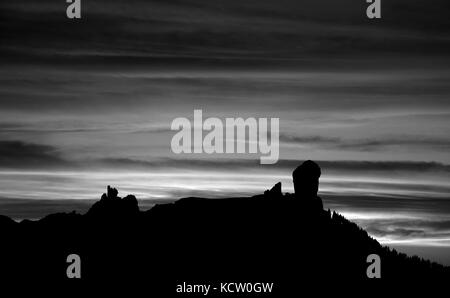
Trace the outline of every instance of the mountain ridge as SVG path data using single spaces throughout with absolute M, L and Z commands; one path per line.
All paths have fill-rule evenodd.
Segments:
M 155 292 L 162 293 L 172 290 L 177 282 L 189 280 L 262 280 L 275 282 L 278 293 L 290 293 L 300 279 L 306 286 L 310 280 L 344 280 L 367 281 L 368 255 L 377 254 L 381 261 L 381 280 L 415 280 L 430 281 L 449 280 L 450 268 L 415 256 L 411 257 L 382 245 L 356 224 L 334 211 L 323 210 L 321 199 L 317 196 L 319 172 L 307 171 L 294 176 L 295 194 L 282 193 L 281 182 L 262 194 L 249 197 L 214 199 L 193 197 L 183 198 L 171 203 L 156 205 L 147 211 L 140 211 L 136 197 L 132 195 L 120 198 L 117 190 L 108 186 L 107 191 L 85 214 L 72 213 L 54 213 L 36 221 L 26 220 L 16 222 L 4 216 L 0 216 L 0 227 L 4 244 L 0 249 L 1 266 L 0 273 L 3 280 L 47 280 L 66 281 L 67 255 L 78 254 L 82 261 L 82 281 L 119 281 L 125 284 L 139 281 L 152 282 Z

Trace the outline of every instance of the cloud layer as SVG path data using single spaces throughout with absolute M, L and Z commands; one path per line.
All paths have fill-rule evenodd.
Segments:
M 418 1 L 397 0 L 383 3 L 383 17 L 381 21 L 371 22 L 365 16 L 366 2 L 347 0 L 338 2 L 329 0 L 314 1 L 310 0 L 297 1 L 289 0 L 277 1 L 199 1 L 195 0 L 175 1 L 130 1 L 119 3 L 104 0 L 83 3 L 81 20 L 73 23 L 65 17 L 66 4 L 46 0 L 31 4 L 25 1 L 16 1 L 2 4 L 2 57 L 5 61 L 27 57 L 44 61 L 55 61 L 64 62 L 64 57 L 72 57 L 73 61 L 95 63 L 111 62 L 122 63 L 162 62 L 179 63 L 209 59 L 218 61 L 226 59 L 250 63 L 257 61 L 301 60 L 305 55 L 319 56 L 324 55 L 369 56 L 375 52 L 397 55 L 404 52 L 414 55 L 430 54 L 447 56 L 450 44 L 445 37 L 445 30 L 450 24 L 443 8 L 446 4 L 445 0 L 434 1 L 432 6 L 424 0 Z

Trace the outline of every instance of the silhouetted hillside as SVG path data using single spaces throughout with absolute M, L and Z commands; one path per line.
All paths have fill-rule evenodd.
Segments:
M 131 195 L 124 198 L 119 198 L 117 190 L 109 187 L 107 193 L 83 215 L 72 213 L 53 214 L 36 221 L 25 220 L 19 223 L 13 221 L 6 217 L 0 217 L 0 228 L 2 232 L 1 263 L 1 280 L 66 280 L 66 259 L 69 254 L 78 254 L 81 258 L 82 281 L 118 281 L 120 285 L 144 283 L 148 292 L 174 293 L 176 284 L 183 281 L 202 282 L 259 281 L 274 282 L 276 293 L 298 291 L 298 285 L 308 285 L 309 280 L 367 280 L 366 270 L 368 266 L 366 259 L 369 254 L 378 254 L 381 259 L 381 280 L 444 280 L 450 277 L 449 269 L 438 264 L 402 254 L 381 245 L 363 230 L 337 213 L 323 210 L 321 201 L 317 194 L 319 173 L 311 163 L 299 171 L 314 172 L 315 176 L 305 182 L 305 173 L 294 172 L 295 194 L 282 194 L 280 184 L 260 195 L 243 198 L 217 199 L 185 198 L 172 203 L 157 205 L 147 211 L 140 211 L 135 197 Z M 309 192 L 304 189 L 309 187 L 313 190 Z

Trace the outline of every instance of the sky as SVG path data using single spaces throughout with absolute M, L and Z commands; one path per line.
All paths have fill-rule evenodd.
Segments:
M 83 212 L 103 193 L 108 184 L 117 187 L 121 195 L 136 194 L 142 208 L 187 196 L 222 197 L 255 195 L 282 180 L 284 192 L 293 192 L 291 173 L 303 160 L 313 159 L 323 168 L 319 193 L 326 207 L 337 211 L 359 224 L 382 243 L 450 264 L 450 135 L 450 39 L 447 1 L 403 0 L 382 1 L 382 19 L 370 20 L 365 16 L 366 2 L 358 0 L 326 0 L 304 1 L 278 0 L 214 1 L 186 0 L 142 1 L 82 1 L 82 19 L 66 19 L 66 1 L 34 0 L 14 0 L 0 3 L 0 213 L 17 219 L 41 217 L 51 212 L 76 210 Z M 171 122 L 178 117 L 193 118 L 194 109 L 201 109 L 205 117 L 263 117 L 280 119 L 280 161 L 273 165 L 259 165 L 259 155 L 245 154 L 174 154 L 171 150 Z

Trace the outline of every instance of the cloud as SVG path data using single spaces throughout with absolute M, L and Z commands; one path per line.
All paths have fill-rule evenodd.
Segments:
M 389 190 L 385 190 L 384 193 L 374 193 L 363 189 L 358 192 L 350 193 L 344 193 L 339 194 L 337 189 L 337 194 L 326 193 L 320 192 L 327 208 L 343 211 L 356 210 L 367 212 L 385 212 L 386 210 L 390 210 L 390 212 L 415 213 L 422 213 L 446 215 L 450 215 L 450 200 L 448 199 L 432 197 L 424 195 L 420 197 L 404 195 L 389 194 Z M 379 190 L 383 191 L 383 187 Z
M 447 56 L 450 46 L 444 29 L 450 26 L 445 10 L 440 8 L 446 5 L 445 0 L 437 0 L 433 6 L 423 0 L 417 1 L 397 0 L 383 5 L 383 18 L 375 23 L 368 20 L 365 15 L 366 3 L 352 0 L 339 1 L 287 0 L 276 2 L 268 0 L 258 1 L 199 1 L 195 0 L 179 1 L 129 1 L 125 3 L 116 3 L 106 0 L 83 3 L 81 21 L 68 20 L 65 15 L 66 2 L 42 1 L 32 6 L 25 0 L 2 4 L 0 23 L 2 61 L 56 62 L 74 65 L 81 62 L 86 65 L 99 64 L 106 62 L 127 65 L 159 63 L 170 64 L 194 64 L 208 59 L 207 64 L 235 61 L 235 65 L 256 63 L 260 65 L 273 61 L 305 64 L 304 57 L 332 56 L 351 57 L 372 57 L 373 53 L 418 56 L 432 53 Z M 315 63 L 324 64 L 319 58 Z
M 70 163 L 63 158 L 55 147 L 45 145 L 28 143 L 21 141 L 0 141 L 0 167 L 15 168 L 28 168 L 39 167 L 46 168 L 58 166 L 66 166 Z
M 400 108 L 405 113 L 404 106 L 425 112 L 431 109 L 442 113 L 450 108 L 450 104 L 446 95 L 450 95 L 450 88 L 446 83 L 450 77 L 450 72 L 435 73 L 428 70 L 418 73 L 410 74 L 400 71 L 385 70 L 379 73 L 371 73 L 366 70 L 340 68 L 338 73 L 330 69 L 310 71 L 306 70 L 286 71 L 224 70 L 219 67 L 206 70 L 182 70 L 184 65 L 180 65 L 178 70 L 161 70 L 156 67 L 143 70 L 111 69 L 103 71 L 92 68 L 81 71 L 76 68 L 59 69 L 10 67 L 0 71 L 0 107 L 5 113 L 9 111 L 16 112 L 57 111 L 63 114 L 82 114 L 102 117 L 101 112 L 93 115 L 94 111 L 120 112 L 132 110 L 137 114 L 150 113 L 168 107 L 160 116 L 169 115 L 165 120 L 170 123 L 169 117 L 177 113 L 193 110 L 193 106 L 219 110 L 224 113 L 227 109 L 236 114 L 235 106 L 239 105 L 241 112 L 254 113 L 274 114 L 273 105 L 276 97 L 277 112 L 286 118 L 293 111 L 333 112 L 333 115 L 327 115 L 326 120 L 356 117 L 350 112 L 361 110 L 368 116 L 378 110 L 378 117 L 383 116 L 382 111 L 387 111 L 385 115 Z M 309 115 L 302 115 L 300 119 L 304 119 Z M 424 101 L 423 96 L 427 96 L 427 102 Z
M 19 140 L 1 140 L 0 145 L 0 167 L 7 167 L 28 168 L 39 167 L 43 168 L 50 167 L 73 168 L 71 167 L 90 168 L 141 169 L 174 169 L 219 170 L 262 171 L 283 171 L 290 174 L 303 160 L 287 159 L 281 159 L 274 165 L 261 165 L 258 158 L 214 158 L 172 158 L 164 157 L 158 158 L 154 157 L 148 160 L 127 157 L 89 158 L 74 160 L 67 159 L 62 153 L 62 149 L 54 146 L 26 142 Z M 335 161 L 325 160 L 317 160 L 324 171 L 345 173 L 358 172 L 390 172 L 421 173 L 425 172 L 439 174 L 450 174 L 450 165 L 436 162 L 394 161 L 361 161 L 339 160 Z M 339 138 L 314 137 L 281 137 L 285 140 L 298 143 L 306 142 L 324 144 L 342 142 Z M 165 127 L 145 127 L 141 128 L 133 126 L 126 129 L 133 133 L 158 133 L 167 132 Z M 0 130 L 30 129 L 28 127 L 6 123 L 0 125 Z M 73 128 L 66 131 L 76 132 L 79 128 Z M 57 133 L 58 130 L 51 130 Z
M 411 147 L 422 148 L 430 148 L 436 150 L 446 151 L 450 149 L 450 139 L 446 138 L 413 137 L 404 138 L 400 138 L 378 139 L 367 139 L 347 141 L 343 141 L 335 147 L 338 149 L 350 150 L 365 151 L 372 151 L 384 149 L 387 147 L 398 146 L 411 149 Z
M 41 133 L 70 133 L 91 132 L 102 131 L 106 129 L 103 129 L 94 127 L 82 128 L 75 128 L 77 127 L 69 128 L 43 128 L 36 125 L 32 125 L 12 123 L 10 124 L 0 123 L 0 133 L 30 133 L 34 134 Z
M 398 241 L 405 240 L 412 241 L 416 239 L 429 244 L 443 239 L 450 241 L 450 221 L 444 219 L 442 220 L 435 220 L 428 218 L 416 218 L 408 219 L 395 218 L 387 220 L 380 219 L 368 220 L 364 220 L 356 219 L 355 221 L 360 225 L 364 226 L 368 233 L 379 238 L 390 239 L 390 241 Z
M 446 173 L 450 172 L 450 165 L 434 162 L 426 162 L 404 161 L 319 161 L 320 165 L 324 168 L 337 171 L 339 170 L 354 171 L 385 171 L 390 172 L 394 171 L 417 172 L 434 172 L 439 173 L 443 172 Z
M 136 134 L 168 133 L 173 131 L 168 127 L 160 125 L 150 125 L 147 123 L 142 124 L 116 123 L 102 124 L 90 123 L 79 121 L 61 121 L 39 122 L 37 121 L 33 123 L 17 122 L 0 122 L 0 133 L 15 135 L 14 133 L 44 134 L 73 133 L 107 132 L 117 133 L 122 132 Z
M 128 158 L 107 158 L 98 160 L 105 165 L 124 167 L 165 168 L 193 169 L 214 170 L 220 169 L 224 170 L 228 169 L 230 170 L 237 169 L 241 170 L 245 169 L 252 170 L 282 170 L 289 173 L 304 161 L 302 160 L 291 160 L 283 159 L 272 165 L 261 165 L 258 159 L 235 159 L 225 158 L 221 159 L 169 158 L 162 158 L 150 161 Z M 317 161 L 324 171 L 341 171 L 348 172 L 352 171 L 359 172 L 363 171 L 366 172 L 370 171 L 375 172 L 392 172 L 396 171 L 415 172 L 450 173 L 450 165 L 434 162 L 396 161 L 345 161 L 347 160 L 337 161 L 321 160 Z
M 314 144 L 312 145 L 321 144 L 338 144 L 342 142 L 341 138 L 334 137 L 312 136 L 295 136 L 281 133 L 279 137 L 280 142 L 296 144 L 301 145 L 309 145 Z
M 330 150 L 336 149 L 340 150 L 361 151 L 376 151 L 385 149 L 391 147 L 397 146 L 411 149 L 413 147 L 422 149 L 427 148 L 435 150 L 446 151 L 450 149 L 450 138 L 438 138 L 418 136 L 379 138 L 346 139 L 338 137 L 308 136 L 295 136 L 287 134 L 280 134 L 280 142 L 283 142 L 287 144 L 314 146 L 318 148 Z

